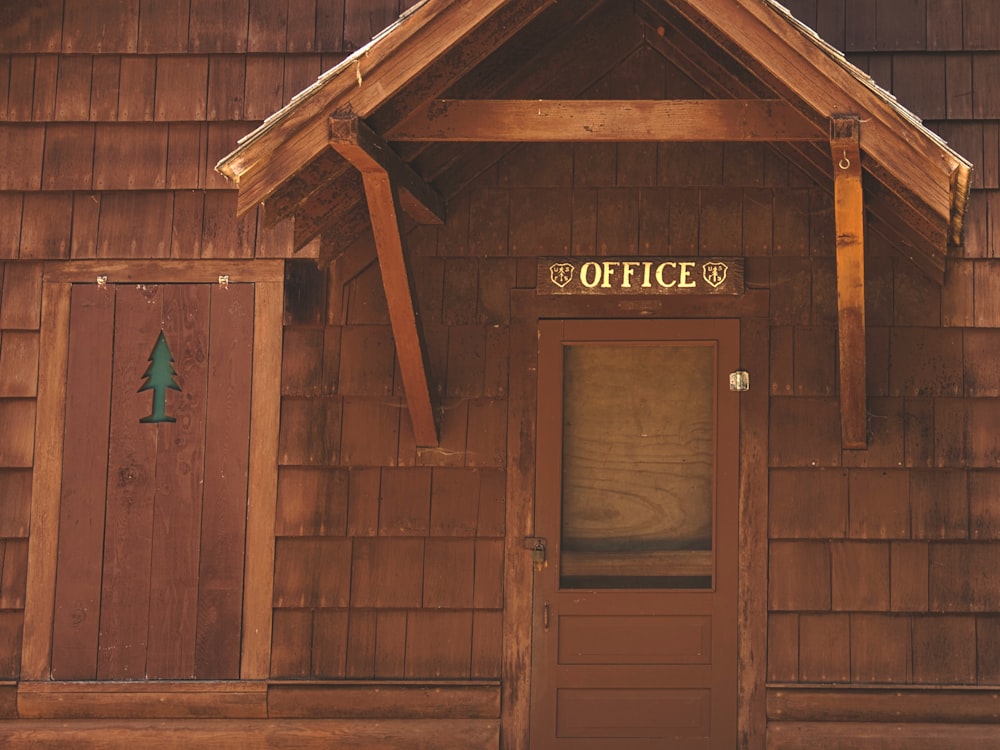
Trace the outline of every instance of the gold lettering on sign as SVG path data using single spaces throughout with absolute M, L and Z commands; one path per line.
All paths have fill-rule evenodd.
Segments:
M 537 284 L 539 294 L 585 294 L 654 295 L 683 293 L 692 294 L 738 294 L 742 292 L 743 274 L 743 259 L 659 258 L 648 259 L 622 258 L 566 259 L 539 259 Z

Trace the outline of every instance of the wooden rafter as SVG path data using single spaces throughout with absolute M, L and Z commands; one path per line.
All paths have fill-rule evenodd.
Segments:
M 821 140 L 825 136 L 788 103 L 778 100 L 698 99 L 687 100 L 438 100 L 425 107 L 420 116 L 409 118 L 404 127 L 394 131 L 393 139 L 403 141 L 513 142 L 592 141 L 728 141 L 798 141 Z
M 430 188 L 423 190 L 418 186 L 419 179 L 391 150 L 382 140 L 355 117 L 338 117 L 331 120 L 330 145 L 361 172 L 396 349 L 415 440 L 418 446 L 437 446 L 439 441 L 436 418 L 427 376 L 426 352 L 407 265 L 398 183 L 407 184 L 409 192 L 420 194 L 432 204 Z
M 834 196 L 836 231 L 836 262 L 838 310 L 839 376 L 842 440 L 844 448 L 863 449 L 867 446 L 866 372 L 866 335 L 864 289 L 864 205 L 860 145 L 860 121 L 858 117 L 842 116 L 832 118 L 830 140 L 834 179 Z

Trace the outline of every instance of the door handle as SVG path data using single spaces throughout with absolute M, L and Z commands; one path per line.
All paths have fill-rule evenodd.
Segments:
M 550 624 L 550 605 L 547 600 L 543 605 L 542 620 L 543 618 L 543 630 L 548 632 Z

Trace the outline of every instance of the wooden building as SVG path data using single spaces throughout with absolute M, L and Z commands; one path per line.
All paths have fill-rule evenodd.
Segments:
M 1000 7 L 992 0 L 791 0 L 788 11 L 772 0 L 43 0 L 0 3 L 0 743 L 3 747 L 686 748 L 993 748 L 1000 744 L 1000 151 Z

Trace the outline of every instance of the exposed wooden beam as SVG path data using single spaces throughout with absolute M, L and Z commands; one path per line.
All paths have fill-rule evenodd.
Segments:
M 824 139 L 825 135 L 789 104 L 779 100 L 758 100 L 707 99 L 701 100 L 437 100 L 428 105 L 420 115 L 411 118 L 393 133 L 393 139 L 401 141 L 512 142 L 651 141 L 807 141 Z
M 443 224 L 445 215 L 444 202 L 434 189 L 429 185 L 405 162 L 397 155 L 387 143 L 355 115 L 334 115 L 330 120 L 330 142 L 334 149 L 361 171 L 384 171 L 401 191 L 400 197 L 403 208 L 416 222 L 424 224 Z
M 830 142 L 834 177 L 834 196 L 836 231 L 836 260 L 838 309 L 839 375 L 842 438 L 843 448 L 862 449 L 867 447 L 866 370 L 866 335 L 864 289 L 864 206 L 860 146 L 860 121 L 858 117 L 840 116 L 831 118 Z
M 415 441 L 418 446 L 437 446 L 439 442 L 437 424 L 428 381 L 425 348 L 407 265 L 399 192 L 394 179 L 399 173 L 390 149 L 373 148 L 372 135 L 364 134 L 367 128 L 354 117 L 352 122 L 341 119 L 337 138 L 331 138 L 330 144 L 360 171 L 368 206 L 396 349 L 398 362 L 406 395 Z

